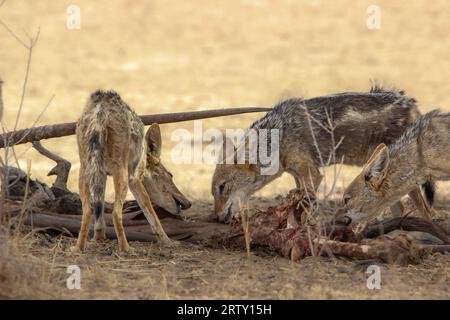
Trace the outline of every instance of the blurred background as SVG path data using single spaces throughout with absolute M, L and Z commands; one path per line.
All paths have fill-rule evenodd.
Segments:
M 56 96 L 38 125 L 76 121 L 90 93 L 97 89 L 115 89 L 138 114 L 147 114 L 241 106 L 270 106 L 287 97 L 311 97 L 339 92 L 369 90 L 371 80 L 377 80 L 382 84 L 402 89 L 418 100 L 421 110 L 425 112 L 437 107 L 450 112 L 450 83 L 448 79 L 450 60 L 449 14 L 450 2 L 444 0 L 378 1 L 324 0 L 250 0 L 240 1 L 218 0 L 156 0 L 142 1 L 120 0 L 67 0 L 8 0 L 0 9 L 0 19 L 19 35 L 34 34 L 40 26 L 41 34 L 33 54 L 28 88 L 22 116 L 19 123 L 20 128 L 30 127 L 52 95 Z M 28 52 L 0 26 L 0 76 L 4 81 L 5 124 L 12 128 L 17 113 Z M 215 166 L 202 164 L 176 165 L 171 161 L 171 149 L 177 142 L 171 140 L 171 133 L 178 128 L 193 130 L 193 121 L 163 126 L 163 162 L 172 172 L 179 188 L 191 199 L 209 199 L 211 178 Z M 73 163 L 68 187 L 76 191 L 79 162 L 74 136 L 43 141 L 46 147 Z M 15 148 L 24 169 L 28 160 L 32 161 L 31 171 L 33 177 L 50 183 L 54 180 L 45 176 L 54 163 L 40 155 L 28 145 Z M 205 120 L 203 128 L 246 128 L 263 114 L 249 114 Z M 261 190 L 258 195 L 274 195 L 283 193 L 295 186 L 293 180 L 287 176 Z M 66 25 L 69 5 L 79 5 L 81 21 L 80 29 L 69 30 Z M 381 9 L 381 29 L 367 28 L 368 7 L 374 4 Z M 355 168 L 344 168 L 338 185 L 341 189 L 359 170 Z M 109 188 L 107 197 L 111 198 L 113 190 Z

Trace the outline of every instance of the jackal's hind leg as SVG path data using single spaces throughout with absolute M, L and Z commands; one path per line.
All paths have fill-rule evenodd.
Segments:
M 172 246 L 176 244 L 177 242 L 169 238 L 164 230 L 156 213 L 153 208 L 150 198 L 139 176 L 134 176 L 130 178 L 129 185 L 134 197 L 142 209 L 145 216 L 151 226 L 153 231 L 157 234 L 159 241 L 165 245 Z
M 126 166 L 115 168 L 113 173 L 113 177 L 115 193 L 115 199 L 113 209 L 113 220 L 114 226 L 118 240 L 120 252 L 127 252 L 130 248 L 127 240 L 122 222 L 122 209 L 124 204 L 128 189 L 128 171 Z
M 71 248 L 72 251 L 84 252 L 86 248 L 86 244 L 89 232 L 91 209 L 89 191 L 89 186 L 84 176 L 84 169 L 81 165 L 79 175 L 79 189 L 80 197 L 82 204 L 82 212 L 83 210 L 81 225 L 76 246 Z

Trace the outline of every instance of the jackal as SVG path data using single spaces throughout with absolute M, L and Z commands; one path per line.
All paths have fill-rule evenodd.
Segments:
M 144 126 L 141 120 L 116 92 L 110 91 L 96 91 L 90 97 L 77 125 L 76 133 L 80 158 L 79 189 L 83 212 L 81 227 L 75 250 L 83 252 L 85 248 L 89 229 L 91 209 L 95 216 L 94 239 L 101 240 L 105 238 L 105 223 L 103 215 L 106 178 L 108 174 L 113 177 L 115 193 L 115 198 L 113 210 L 113 221 L 118 240 L 120 253 L 128 251 L 129 247 L 122 223 L 122 208 L 129 187 L 151 226 L 162 242 L 168 244 L 172 243 L 164 231 L 153 208 L 152 203 L 173 214 L 179 214 L 181 209 L 189 208 L 191 204 L 177 188 L 172 180 L 172 175 L 163 165 L 160 160 L 161 142 L 161 134 L 158 124 L 152 124 L 144 137 Z
M 321 159 L 331 159 L 330 164 L 342 162 L 349 165 L 362 166 L 379 143 L 392 144 L 420 115 L 414 99 L 405 95 L 403 91 L 389 90 L 376 86 L 366 93 L 342 93 L 308 99 L 289 99 L 278 104 L 261 119 L 252 124 L 251 129 L 279 129 L 279 169 L 274 175 L 264 175 L 260 173 L 261 165 L 259 161 L 255 164 L 240 164 L 236 162 L 236 151 L 232 155 L 235 159 L 229 164 L 217 164 L 212 181 L 212 193 L 215 203 L 215 212 L 220 222 L 228 222 L 238 214 L 240 205 L 245 203 L 252 194 L 280 176 L 286 171 L 295 177 L 297 187 L 307 191 L 315 191 L 323 178 L 319 170 L 322 165 Z M 333 145 L 330 132 L 326 129 L 331 118 L 333 123 L 335 145 Z M 338 148 L 334 150 L 340 140 Z M 224 141 L 223 150 L 226 150 Z
M 389 147 L 384 144 L 380 144 L 367 162 L 362 171 L 347 188 L 343 196 L 343 205 L 345 213 L 340 215 L 348 225 L 352 223 L 355 228 L 362 229 L 365 223 L 378 214 L 385 208 L 399 200 L 403 196 L 415 191 L 418 185 L 425 185 L 425 193 L 428 203 L 432 204 L 434 196 L 434 185 L 432 181 L 445 180 L 450 179 L 450 163 L 447 158 L 450 151 L 450 114 L 441 114 L 437 109 L 426 114 L 415 122 L 398 140 Z

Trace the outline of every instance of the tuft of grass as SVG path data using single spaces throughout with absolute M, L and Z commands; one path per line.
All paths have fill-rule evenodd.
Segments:
M 24 252 L 21 248 L 23 244 L 20 239 L 10 236 L 6 228 L 0 228 L 0 298 L 4 299 L 13 298 L 26 298 L 49 299 L 58 298 L 61 289 L 44 276 L 48 271 L 46 263 L 42 260 Z

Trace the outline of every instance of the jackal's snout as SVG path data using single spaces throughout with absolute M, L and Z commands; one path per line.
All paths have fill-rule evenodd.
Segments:
M 176 215 L 181 213 L 181 211 L 191 207 L 191 203 L 178 188 L 173 181 L 173 176 L 161 162 L 161 153 L 162 145 L 160 128 L 157 124 L 153 124 L 149 128 L 146 134 L 146 140 L 148 147 L 146 175 L 145 173 L 143 182 L 152 202 L 157 206 L 172 214 Z
M 180 210 L 184 210 L 189 209 L 192 205 L 190 201 L 184 197 L 181 197 L 173 196 L 173 198 L 176 204 L 180 209 Z
M 347 226 L 351 224 L 352 220 L 352 219 L 350 216 L 346 215 L 346 211 L 342 210 L 343 211 L 338 211 L 335 217 L 335 223 L 339 225 L 343 225 Z
M 224 210 L 220 213 L 216 213 L 219 222 L 224 223 L 230 223 L 234 216 L 233 212 L 232 211 L 232 204 L 231 204 L 227 206 L 225 210 Z

